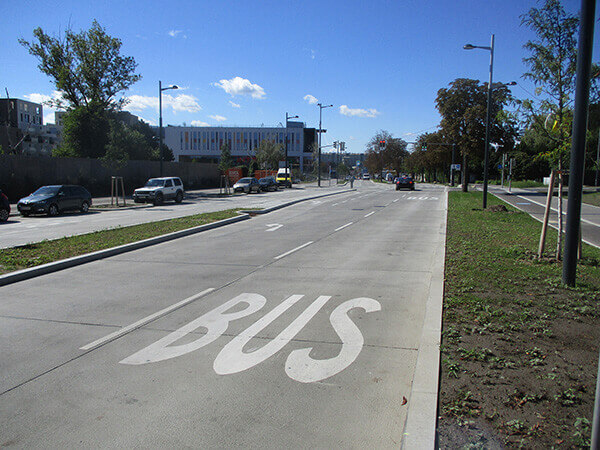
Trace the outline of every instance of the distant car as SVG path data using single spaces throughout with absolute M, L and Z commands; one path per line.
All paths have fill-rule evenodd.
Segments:
M 370 174 L 366 173 L 364 173 L 362 177 L 363 180 L 370 180 Z
M 9 201 L 7 196 L 0 190 L 0 222 L 4 222 L 8 220 L 10 213 L 11 209 Z
M 239 179 L 234 185 L 233 188 L 234 193 L 237 192 L 244 192 L 249 194 L 254 191 L 255 192 L 260 192 L 260 187 L 259 183 L 257 179 L 252 177 L 247 177 Z
M 291 188 L 292 187 L 291 176 L 288 169 L 287 168 L 287 172 L 285 168 L 280 168 L 278 171 L 276 178 L 276 182 L 277 182 L 279 186 L 287 187 Z
M 265 177 L 258 180 L 260 187 L 261 191 L 274 191 L 278 190 L 278 185 L 274 177 L 270 176 L 266 177 Z
M 399 190 L 403 188 L 406 188 L 410 190 L 415 190 L 415 185 L 413 179 L 410 177 L 404 176 L 397 178 L 397 179 L 395 183 L 396 187 L 396 190 Z
M 180 178 L 176 177 L 164 177 L 160 178 L 152 178 L 148 180 L 142 188 L 135 189 L 133 196 L 134 203 L 152 203 L 156 206 L 161 204 L 166 200 L 173 200 L 177 203 L 181 203 L 185 193 L 183 184 Z
M 84 187 L 75 185 L 52 185 L 48 186 L 43 186 L 30 195 L 19 200 L 17 204 L 17 208 L 21 215 L 25 216 L 42 213 L 55 216 L 64 211 L 71 210 L 78 210 L 82 212 L 88 212 L 89 208 L 92 204 L 91 194 Z

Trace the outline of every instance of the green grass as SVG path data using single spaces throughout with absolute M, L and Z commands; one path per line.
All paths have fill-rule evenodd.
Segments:
M 14 271 L 84 254 L 142 240 L 153 237 L 202 225 L 237 216 L 237 210 L 228 210 L 201 214 L 155 222 L 94 232 L 87 234 L 53 240 L 47 240 L 40 242 L 4 249 L 0 253 L 0 274 Z
M 546 186 L 542 182 L 538 182 L 533 180 L 513 180 L 510 187 L 519 188 L 544 187 Z M 492 180 L 488 183 L 494 185 L 501 185 L 501 180 Z M 508 182 L 505 178 L 504 186 L 508 186 Z M 478 181 L 477 183 L 483 183 Z
M 582 200 L 584 203 L 600 207 L 600 192 L 585 192 L 584 191 Z
M 452 442 L 452 437 L 461 434 L 451 431 L 463 426 L 466 420 L 486 423 L 473 429 L 487 428 L 496 430 L 496 438 L 509 448 L 520 445 L 549 448 L 561 439 L 567 447 L 587 438 L 590 430 L 582 426 L 578 435 L 572 431 L 573 423 L 591 419 L 600 335 L 600 268 L 600 250 L 584 244 L 583 258 L 577 266 L 577 288 L 566 287 L 561 282 L 562 263 L 553 258 L 557 232 L 549 231 L 545 257 L 538 261 L 536 255 L 541 225 L 528 215 L 513 208 L 493 196 L 489 197 L 489 205 L 504 204 L 509 212 L 481 211 L 482 192 L 449 192 L 442 349 L 442 372 L 440 388 L 440 435 L 443 448 L 463 447 L 464 443 Z M 519 396 L 512 395 L 510 390 L 518 389 Z

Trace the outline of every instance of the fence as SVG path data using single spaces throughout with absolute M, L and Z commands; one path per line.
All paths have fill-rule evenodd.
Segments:
M 129 161 L 124 167 L 118 168 L 109 167 L 105 162 L 97 159 L 71 158 L 60 158 L 37 156 L 11 155 L 0 155 L 0 189 L 13 201 L 32 192 L 40 186 L 56 184 L 75 184 L 85 186 L 93 196 L 110 196 L 111 176 L 121 176 L 124 181 L 125 193 L 130 196 L 134 189 L 143 185 L 148 178 L 160 176 L 160 161 Z M 163 162 L 163 176 L 177 176 L 181 178 L 186 189 L 193 189 L 215 187 L 219 186 L 220 174 L 216 164 L 187 162 Z

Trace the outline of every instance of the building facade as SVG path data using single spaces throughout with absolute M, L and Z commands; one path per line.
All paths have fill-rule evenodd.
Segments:
M 255 151 L 263 140 L 272 141 L 284 145 L 287 137 L 287 146 L 288 160 L 292 167 L 297 168 L 303 172 L 313 165 L 312 152 L 313 145 L 317 140 L 317 131 L 313 128 L 306 128 L 304 123 L 289 121 L 286 128 L 246 127 L 190 127 L 168 126 L 163 129 L 164 137 L 164 142 L 172 151 L 176 161 L 219 162 L 222 146 L 228 143 L 234 163 L 246 163 L 255 158 Z
M 0 131 L 0 141 L 3 151 L 22 154 L 50 154 L 53 147 L 57 144 L 59 132 L 54 127 L 44 126 L 43 121 L 43 106 L 40 104 L 14 98 L 9 99 L 0 99 L 0 124 L 2 128 Z

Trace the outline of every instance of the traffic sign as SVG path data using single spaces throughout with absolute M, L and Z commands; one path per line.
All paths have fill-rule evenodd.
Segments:
M 451 164 L 451 170 L 453 170 L 460 171 L 461 169 L 461 164 Z

